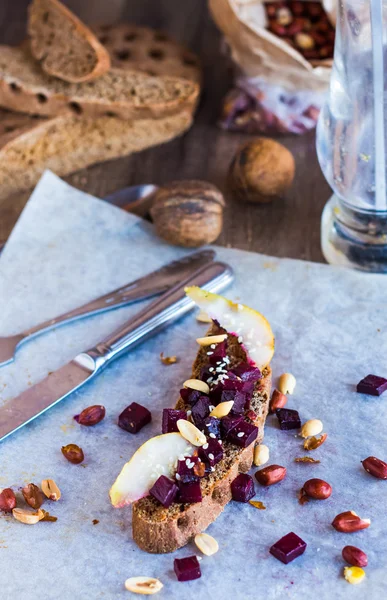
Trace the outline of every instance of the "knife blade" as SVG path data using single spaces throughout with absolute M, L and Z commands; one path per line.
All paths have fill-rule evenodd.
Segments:
M 92 349 L 80 354 L 71 361 L 0 408 L 0 441 L 27 424 L 91 380 L 114 360 L 142 341 L 188 312 L 194 307 L 194 302 L 186 296 L 184 290 L 186 286 L 197 285 L 213 292 L 221 291 L 233 281 L 233 272 L 228 265 L 218 262 L 213 262 L 190 274 L 185 280 L 170 289 Z

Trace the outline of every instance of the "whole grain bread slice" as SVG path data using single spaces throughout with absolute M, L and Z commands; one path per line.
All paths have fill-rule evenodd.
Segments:
M 261 380 L 256 384 L 250 408 L 256 413 L 256 418 L 253 422 L 258 428 L 258 436 L 256 442 L 243 449 L 228 443 L 223 442 L 224 458 L 216 466 L 214 471 L 201 480 L 202 502 L 191 504 L 173 503 L 169 509 L 165 508 L 156 500 L 149 495 L 133 504 L 132 522 L 133 538 L 141 549 L 151 553 L 163 553 L 172 552 L 185 545 L 197 534 L 205 530 L 221 513 L 226 505 L 232 498 L 231 483 L 240 472 L 246 472 L 251 468 L 255 443 L 261 443 L 264 433 L 264 425 L 268 411 L 271 385 L 271 370 L 269 366 L 264 369 Z M 246 360 L 246 354 L 234 336 L 228 335 L 230 368 Z M 202 368 L 209 363 L 205 348 L 200 348 L 193 366 L 192 377 L 198 379 Z M 207 335 L 215 335 L 220 332 L 217 326 L 213 324 Z M 187 408 L 180 396 L 176 406 L 179 409 Z
M 0 46 L 0 106 L 8 109 L 41 116 L 56 116 L 60 114 L 84 115 L 89 117 L 116 116 L 123 119 L 142 118 L 160 118 L 186 110 L 194 111 L 200 88 L 196 83 L 185 79 L 170 77 L 155 77 L 136 71 L 127 71 L 120 69 L 113 69 L 96 80 L 81 84 L 68 83 L 47 75 L 24 47 Z
M 114 117 L 80 118 L 72 116 L 59 116 L 51 119 L 37 118 L 0 109 L 0 200 L 20 191 L 31 189 L 37 182 L 45 169 L 50 169 L 60 176 L 66 175 L 96 163 L 128 155 L 166 142 L 185 132 L 192 124 L 192 112 L 187 110 L 156 120 L 146 118 L 129 121 L 123 121 Z
M 198 57 L 184 46 L 173 39 L 164 32 L 145 27 L 141 27 L 131 23 L 122 23 L 115 25 L 100 25 L 92 27 L 92 30 L 109 53 L 112 67 L 128 70 L 137 70 L 155 76 L 172 76 L 179 77 L 200 83 L 202 78 L 201 66 Z
M 33 0 L 29 8 L 28 32 L 31 38 L 31 51 L 33 55 L 40 63 L 43 70 L 50 75 L 57 77 L 67 82 L 78 83 L 92 80 L 106 73 L 110 67 L 110 57 L 108 52 L 93 33 L 67 8 L 58 0 Z

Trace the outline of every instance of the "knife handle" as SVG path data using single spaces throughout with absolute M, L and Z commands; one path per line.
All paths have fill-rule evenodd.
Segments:
M 233 281 L 233 270 L 227 265 L 220 262 L 214 262 L 202 268 L 169 290 L 120 328 L 92 349 L 77 357 L 76 361 L 84 367 L 95 371 L 104 367 L 116 358 L 120 356 L 130 348 L 157 332 L 173 321 L 184 315 L 194 307 L 194 302 L 185 295 L 185 287 L 193 285 L 204 287 L 211 292 L 221 291 Z

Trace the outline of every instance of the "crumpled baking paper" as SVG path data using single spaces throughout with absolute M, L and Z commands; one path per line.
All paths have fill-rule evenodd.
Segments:
M 270 462 L 288 467 L 284 482 L 265 489 L 257 484 L 255 499 L 263 502 L 267 510 L 257 510 L 250 505 L 231 503 L 207 531 L 219 541 L 219 553 L 201 560 L 202 579 L 187 583 L 178 583 L 173 571 L 173 559 L 200 553 L 192 543 L 172 555 L 147 555 L 132 542 L 130 509 L 112 509 L 107 493 L 123 464 L 144 441 L 160 432 L 162 408 L 174 405 L 181 383 L 187 378 L 196 349 L 195 338 L 207 329 L 190 315 L 120 358 L 94 381 L 0 444 L 0 487 L 18 487 L 53 477 L 63 495 L 58 503 L 47 501 L 44 506 L 59 521 L 26 526 L 5 515 L 0 516 L 0 598 L 82 600 L 129 598 L 123 584 L 127 577 L 143 575 L 159 578 L 165 585 L 158 598 L 194 600 L 214 599 L 259 600 L 310 598 L 313 593 L 320 600 L 377 599 L 386 597 L 385 561 L 387 556 L 386 482 L 372 478 L 363 470 L 360 461 L 371 454 L 386 459 L 387 437 L 387 394 L 378 398 L 355 393 L 356 382 L 369 373 L 387 375 L 386 307 L 387 279 L 382 275 L 370 275 L 324 265 L 269 257 L 231 249 L 217 248 L 218 257 L 230 263 L 235 271 L 235 282 L 226 294 L 261 311 L 270 321 L 276 336 L 276 353 L 273 361 L 274 381 L 284 370 L 294 374 L 298 384 L 287 405 L 300 411 L 301 419 L 320 418 L 329 437 L 323 446 L 309 454 L 322 462 L 316 465 L 294 463 L 294 458 L 306 455 L 295 432 L 280 432 L 275 416 L 268 416 L 264 439 L 270 450 Z M 187 252 L 167 245 L 154 236 L 150 225 L 65 184 L 51 173 L 46 173 L 33 193 L 10 238 L 0 262 L 0 335 L 11 335 L 122 285 Z M 0 369 L 1 405 L 97 342 L 144 306 L 140 303 L 61 327 L 28 342 L 17 353 L 15 362 Z M 343 578 L 342 548 L 349 543 L 363 549 L 369 556 L 366 579 L 360 586 L 351 586 Z M 152 410 L 152 423 L 135 436 L 123 431 L 116 426 L 119 413 L 134 400 Z M 285 566 L 269 554 L 270 545 L 292 530 L 307 542 L 306 554 Z M 303 483 L 312 476 L 327 480 L 334 490 L 330 499 L 299 505 L 297 495 Z M 335 515 L 348 509 L 372 520 L 369 529 L 349 535 L 336 532 L 330 525 Z M 72 417 L 84 408 L 97 402 L 106 405 L 107 417 L 97 427 L 80 427 Z M 71 442 L 80 445 L 85 453 L 84 465 L 72 465 L 63 458 L 60 447 Z M 166 367 L 160 361 L 159 353 L 179 356 L 179 363 Z

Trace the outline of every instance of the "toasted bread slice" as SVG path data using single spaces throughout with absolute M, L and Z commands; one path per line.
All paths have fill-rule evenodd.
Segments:
M 251 408 L 257 416 L 253 422 L 259 430 L 256 442 L 243 449 L 228 443 L 223 443 L 224 457 L 215 467 L 215 471 L 201 479 L 202 502 L 191 504 L 173 503 L 169 509 L 165 508 L 150 495 L 134 503 L 132 520 L 133 538 L 141 549 L 151 553 L 164 553 L 171 552 L 185 545 L 197 534 L 205 530 L 221 513 L 226 505 L 232 498 L 231 483 L 239 473 L 248 471 L 252 466 L 254 445 L 263 441 L 264 425 L 268 411 L 271 385 L 271 368 L 266 366 L 261 380 L 256 384 L 251 404 Z M 228 335 L 230 368 L 246 360 L 246 354 L 234 336 Z M 201 348 L 193 365 L 192 378 L 199 378 L 202 368 L 208 364 L 207 348 Z M 214 324 L 210 329 L 208 335 L 216 335 L 220 329 Z M 181 396 L 176 405 L 177 410 L 186 408 Z
M 79 83 L 92 80 L 106 73 L 110 67 L 110 57 L 108 52 L 93 33 L 67 8 L 57 0 L 33 0 L 29 8 L 28 32 L 31 37 L 31 50 L 34 57 L 39 60 L 42 68 L 46 73 L 68 82 Z
M 192 112 L 182 111 L 176 114 L 155 120 L 145 118 L 132 121 L 123 121 L 114 117 L 100 117 L 96 119 L 89 119 L 70 116 L 59 116 L 51 119 L 35 118 L 28 115 L 13 113 L 0 109 L 0 200 L 20 191 L 31 189 L 37 182 L 45 169 L 50 169 L 60 176 L 69 174 L 96 163 L 127 155 L 168 141 L 181 134 L 189 128 L 192 123 Z
M 145 27 L 141 27 L 131 23 L 122 23 L 115 25 L 99 25 L 91 28 L 92 30 L 109 53 L 112 67 L 128 70 L 137 70 L 155 76 L 170 76 L 179 77 L 200 83 L 202 78 L 200 63 L 198 57 L 184 46 L 173 39 L 164 32 Z
M 113 69 L 96 80 L 81 84 L 67 83 L 44 73 L 25 47 L 0 46 L 0 105 L 11 110 L 42 116 L 55 116 L 62 114 L 82 115 L 87 117 L 114 116 L 124 119 L 141 118 L 160 118 L 186 110 L 194 111 L 199 93 L 199 85 L 185 79 L 170 77 L 155 77 L 136 71 L 127 71 L 120 69 Z

